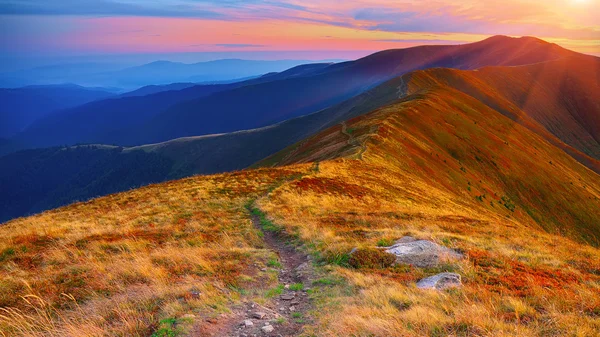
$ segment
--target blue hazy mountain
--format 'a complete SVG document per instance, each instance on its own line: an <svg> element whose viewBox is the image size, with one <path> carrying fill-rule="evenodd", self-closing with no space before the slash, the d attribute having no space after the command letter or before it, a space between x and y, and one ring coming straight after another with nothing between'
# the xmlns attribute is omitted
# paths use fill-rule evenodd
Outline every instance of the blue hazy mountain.
<svg viewBox="0 0 600 337"><path fill-rule="evenodd" d="M115 94L104 88L88 88L71 84L64 84L62 85L36 86L30 86L12 89L0 89L0 137L9 137L21 131L32 123L54 111L76 106L100 99L104 99L112 96Z"/></svg>
<svg viewBox="0 0 600 337"><path fill-rule="evenodd" d="M232 59L223 59L214 61L191 63L186 63L166 61L157 61L137 66L124 67L116 64L94 63L86 63L55 65L2 73L0 77L0 87L16 87L35 84L40 85L62 83L74 83L85 86L113 87L133 90L150 85L163 85L175 83L214 83L259 76L272 72L280 72L293 67L312 62L304 60L287 60L263 61Z"/></svg>

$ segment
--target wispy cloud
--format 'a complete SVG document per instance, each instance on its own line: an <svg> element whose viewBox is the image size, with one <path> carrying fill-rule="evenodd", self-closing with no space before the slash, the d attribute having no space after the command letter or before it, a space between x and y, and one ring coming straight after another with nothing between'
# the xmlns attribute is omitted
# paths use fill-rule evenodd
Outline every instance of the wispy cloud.
<svg viewBox="0 0 600 337"><path fill-rule="evenodd" d="M0 53L7 48L19 48L23 46L40 50L51 48L107 50L171 50L182 47L199 46L206 50L269 48L275 50L330 49L341 50L373 50L389 47L392 42L404 47L420 43L460 43L498 34L511 35L533 35L562 42L588 52L597 50L600 39L600 26L597 15L600 11L600 0L581 2L573 0L542 1L536 0L506 0L499 2L472 0L349 0L345 1L333 0L0 0L0 40L5 47L0 46ZM129 32L145 29L145 33L130 33L105 37L118 30Z"/></svg>
<svg viewBox="0 0 600 337"><path fill-rule="evenodd" d="M238 43L240 44L234 43L229 44L225 43L221 43L223 44L216 44L214 45L218 47L231 48L259 48L266 47L265 45L255 44L246 44Z"/></svg>

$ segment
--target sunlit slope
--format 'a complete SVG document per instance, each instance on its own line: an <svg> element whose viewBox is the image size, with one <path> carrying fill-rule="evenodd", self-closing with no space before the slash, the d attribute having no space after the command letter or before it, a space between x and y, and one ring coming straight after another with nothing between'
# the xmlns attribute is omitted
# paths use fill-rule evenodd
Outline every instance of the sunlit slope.
<svg viewBox="0 0 600 337"><path fill-rule="evenodd" d="M562 58L554 61L519 67L489 67L474 71L455 71L448 69L434 69L414 73L410 80L412 89L425 88L434 85L447 85L469 94L508 116L531 128L535 128L528 118L537 123L565 143L582 152L596 159L600 159L600 58L588 56Z"/></svg>
<svg viewBox="0 0 600 337"><path fill-rule="evenodd" d="M188 318L178 323L183 330L194 328L201 336L205 320L219 318L226 308L239 302L241 289L248 289L248 295L276 285L272 273L260 271L268 260L277 258L267 251L245 208L246 202L306 170L289 168L191 178L147 187L68 206L31 217L14 220L0 227L0 308L15 308L23 311L0 311L0 336L94 336L109 335L132 336L149 336L161 327L159 321L191 314L196 319ZM34 295L39 297L20 298L26 295Z"/></svg>
<svg viewBox="0 0 600 337"><path fill-rule="evenodd" d="M539 135L472 97L450 87L436 86L406 97L401 101L322 132L263 161L262 165L285 164L325 160L337 157L362 158L365 162L410 176L413 180L423 182L452 195L457 202L553 233L557 233L596 245L600 243L600 177Z"/></svg>

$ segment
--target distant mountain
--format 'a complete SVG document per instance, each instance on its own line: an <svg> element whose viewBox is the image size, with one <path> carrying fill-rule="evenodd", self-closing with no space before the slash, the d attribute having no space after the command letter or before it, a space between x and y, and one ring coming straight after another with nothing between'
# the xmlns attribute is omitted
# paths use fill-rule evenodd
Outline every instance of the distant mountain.
<svg viewBox="0 0 600 337"><path fill-rule="evenodd" d="M158 61L140 66L128 68L119 71L98 75L98 77L104 77L109 78L115 82L115 85L125 87L138 87L153 84L153 85L166 84L177 82L204 82L221 81L256 76L271 72L278 72L311 61L295 60L269 61L262 61L231 59L220 60L190 64L165 61Z"/></svg>
<svg viewBox="0 0 600 337"><path fill-rule="evenodd" d="M211 95L218 92L292 77L297 78L303 75L309 75L331 64L324 64L304 65L279 73L272 73L258 78L227 84L202 85L172 84L174 85L148 87L113 98L88 104L57 112L39 121L14 138L24 148L46 147L84 143L128 144L131 130L145 124L157 114L178 103ZM177 90L168 90L181 88L185 89Z"/></svg>
<svg viewBox="0 0 600 337"><path fill-rule="evenodd" d="M35 84L75 83L86 86L118 87L127 90L133 90L150 85L165 85L173 83L213 83L254 77L273 72L279 72L301 64L311 63L311 61L303 60L276 60L270 61L254 60L225 59L212 61L187 64L183 63L166 61L157 61L143 65L123 67L113 64L91 63L56 65L23 70L0 74L0 87L11 87Z"/></svg>
<svg viewBox="0 0 600 337"><path fill-rule="evenodd" d="M32 123L54 111L71 107L114 96L110 89L98 88L87 88L76 85L68 84L63 85L31 86L13 89L0 89L0 137L9 137L21 131Z"/></svg>
<svg viewBox="0 0 600 337"><path fill-rule="evenodd" d="M189 88L199 84L193 83L174 83L166 85L153 85L145 86L136 90L124 93L118 96L122 98L125 97L146 96L149 95L163 92L168 91L177 91Z"/></svg>
<svg viewBox="0 0 600 337"><path fill-rule="evenodd" d="M123 68L124 66L120 64L89 62L82 63L71 63L50 65L37 67L15 71L0 73L0 88L13 88L31 85L52 85L64 83L75 83L86 86L98 86L109 87L113 84L105 84L89 81L90 77L98 74L115 71Z"/></svg>
<svg viewBox="0 0 600 337"><path fill-rule="evenodd" d="M123 93L118 97L123 97L144 96L158 93L168 91L182 90L188 88L195 86L202 85L232 84L239 82L244 82L260 77L258 76L252 76L252 77L236 79L232 80L210 81L194 83L189 82L181 83L174 83L163 85L150 85L131 91ZM277 73L269 73L272 74L279 74Z"/></svg>
<svg viewBox="0 0 600 337"><path fill-rule="evenodd" d="M17 138L21 143L29 143L32 147L84 143L103 143L127 146L166 141L177 138L230 132L261 127L311 113L334 105L370 89L390 79L407 72L434 67L448 67L460 69L473 69L493 65L515 65L542 62L576 54L560 47L534 38L512 38L499 36L471 44L452 46L425 46L380 52L356 61L297 68L275 75L271 74L252 80L226 86L211 87L209 94L191 95L194 87L182 90L190 95L176 99L165 99L161 96L150 95L131 105L127 102L111 102L101 107L94 105L66 111L33 125Z"/></svg>

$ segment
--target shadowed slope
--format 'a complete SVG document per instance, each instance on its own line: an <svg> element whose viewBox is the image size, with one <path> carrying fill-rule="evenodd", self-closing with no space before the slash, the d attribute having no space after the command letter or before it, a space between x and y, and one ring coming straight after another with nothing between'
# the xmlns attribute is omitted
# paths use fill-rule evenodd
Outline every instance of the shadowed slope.
<svg viewBox="0 0 600 337"><path fill-rule="evenodd" d="M26 128L32 123L56 110L67 108L110 97L114 94L101 88L89 88L67 84L65 85L31 86L19 88L0 88L0 137L10 137Z"/></svg>

